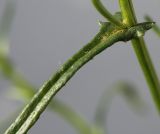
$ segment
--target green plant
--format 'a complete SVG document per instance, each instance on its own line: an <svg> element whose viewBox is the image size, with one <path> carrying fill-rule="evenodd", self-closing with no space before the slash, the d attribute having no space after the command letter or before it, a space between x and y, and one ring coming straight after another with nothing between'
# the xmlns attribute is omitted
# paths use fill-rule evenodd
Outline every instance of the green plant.
<svg viewBox="0 0 160 134"><path fill-rule="evenodd" d="M24 109L13 124L7 129L6 134L18 133L22 134L27 132L34 124L38 119L40 115L45 109L53 97L66 83L81 67L95 56L105 49L109 47L119 41L128 41L132 39L133 46L143 70L151 92L158 110L160 110L160 91L159 82L155 72L144 42L142 38L145 32L151 28L154 24L153 22L137 23L136 20L135 15L132 4L131 0L120 0L120 4L122 16L122 18L120 12L114 16L106 9L99 0L92 0L93 3L97 9L105 18L109 20L109 22L100 22L101 27L100 31L92 41L85 46L77 53L64 64L50 80L46 82L39 91L33 98L31 101ZM20 76L16 73L10 63L7 58L2 59L3 65L7 65L1 67L5 69L3 71L7 77L9 77L14 83L16 85L22 88L28 88L32 90L29 93L30 98L33 94L33 87L29 84ZM84 133L92 133L90 128ZM97 131L94 129L94 134ZM55 106L56 102L54 105ZM81 123L84 124L86 123Z"/></svg>

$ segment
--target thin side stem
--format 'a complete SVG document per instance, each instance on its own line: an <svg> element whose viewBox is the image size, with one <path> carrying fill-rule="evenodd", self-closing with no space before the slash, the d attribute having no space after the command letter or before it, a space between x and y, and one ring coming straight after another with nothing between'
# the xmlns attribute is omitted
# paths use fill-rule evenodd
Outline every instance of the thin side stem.
<svg viewBox="0 0 160 134"><path fill-rule="evenodd" d="M100 14L105 17L108 21L113 23L118 26L124 28L126 27L123 23L116 19L105 7L100 0L92 0L92 2L95 7Z"/></svg>
<svg viewBox="0 0 160 134"><path fill-rule="evenodd" d="M160 87L159 80L153 65L148 51L146 47L146 46L145 42L143 38L132 39L132 44L137 57L142 69L148 85L150 89L150 91L156 106L160 114ZM132 26L136 24L137 24L137 20L135 14L132 2L131 0L119 0L120 5L123 18L125 24L127 24L128 26Z"/></svg>

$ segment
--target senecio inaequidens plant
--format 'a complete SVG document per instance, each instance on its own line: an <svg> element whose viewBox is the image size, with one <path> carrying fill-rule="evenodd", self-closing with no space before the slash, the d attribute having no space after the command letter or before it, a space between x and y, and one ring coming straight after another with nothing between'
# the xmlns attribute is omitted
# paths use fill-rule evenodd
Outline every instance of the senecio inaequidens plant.
<svg viewBox="0 0 160 134"><path fill-rule="evenodd" d="M137 23L136 16L134 10L133 5L131 0L119 0L119 4L121 9L121 11L113 15L104 7L100 0L92 0L92 2L101 15L102 15L110 22L99 22L100 26L100 30L98 34L86 45L81 49L66 62L62 66L40 89L34 96L17 118L6 131L5 134L26 134L29 130L35 123L37 121L41 114L46 108L52 99L56 94L72 77L79 69L94 57L102 51L120 41L126 42L131 40L136 54L141 66L152 95L157 108L160 113L160 86L159 81L151 61L150 57L144 43L143 36L147 30L151 29L155 23L153 22L149 22ZM87 132L93 134L97 132Z"/></svg>

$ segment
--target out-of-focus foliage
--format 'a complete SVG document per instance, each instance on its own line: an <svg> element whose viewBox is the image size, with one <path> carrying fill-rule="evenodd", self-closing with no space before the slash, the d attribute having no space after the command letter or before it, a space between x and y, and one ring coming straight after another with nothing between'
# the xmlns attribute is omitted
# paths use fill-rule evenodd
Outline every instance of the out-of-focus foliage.
<svg viewBox="0 0 160 134"><path fill-rule="evenodd" d="M160 37L160 28L156 23L153 27L154 32ZM148 15L146 15L145 18L146 21L153 22L153 19Z"/></svg>
<svg viewBox="0 0 160 134"><path fill-rule="evenodd" d="M11 29L11 25L14 17L15 12L15 8L16 4L14 0L7 0L6 3L6 7L1 18L0 19L0 69L2 72L3 73L7 76L12 74L12 68L10 66L10 61L8 60L7 59L8 54L9 50L9 34Z"/></svg>
<svg viewBox="0 0 160 134"><path fill-rule="evenodd" d="M12 23L16 9L15 6L16 8L16 4L14 0L6 0L6 7L0 20L0 55L2 56L6 56L4 55L8 54L9 44L9 35L11 28Z"/></svg>
<svg viewBox="0 0 160 134"><path fill-rule="evenodd" d="M108 115L108 113L110 109L110 105L112 104L112 100L118 95L120 95L125 99L128 104L132 109L137 111L138 113L140 112L144 112L144 106L145 104L142 99L139 95L137 90L136 89L134 85L128 82L120 82L118 83L113 85L110 89L105 91L102 95L98 104L95 115L95 124L98 126L103 128L104 130L106 127L106 123Z"/></svg>

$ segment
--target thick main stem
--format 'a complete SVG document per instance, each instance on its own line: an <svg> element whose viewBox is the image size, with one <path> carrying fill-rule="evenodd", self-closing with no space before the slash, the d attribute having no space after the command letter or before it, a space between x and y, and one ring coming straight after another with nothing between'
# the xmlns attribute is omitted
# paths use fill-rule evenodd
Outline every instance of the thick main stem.
<svg viewBox="0 0 160 134"><path fill-rule="evenodd" d="M143 38L132 39L132 44L137 57L142 69L147 82L150 89L151 94L154 100L156 106L160 114L160 85L159 80L153 65L149 54L147 49L146 46L145 42ZM131 0L119 0L124 23L129 26L133 26L133 25L137 24L137 20L135 14L132 2Z"/></svg>
<svg viewBox="0 0 160 134"><path fill-rule="evenodd" d="M18 93L21 94L22 98L25 100L30 100L33 96L35 93L35 88L18 73L13 66L8 58L4 58L0 56L1 63L2 67L2 72L3 72L5 77L11 81L16 88ZM68 122L81 134L90 134L91 132L91 127L84 119L68 106L63 103L60 101L56 99L54 99L54 102L52 101L49 106L49 108L50 110L55 112L65 119ZM8 71L9 70L11 71Z"/></svg>
<svg viewBox="0 0 160 134"><path fill-rule="evenodd" d="M84 47L70 59L64 64L60 70L58 70L56 74L45 84L42 87L39 91L33 98L29 104L24 108L22 112L18 117L14 123L9 127L5 133L6 134L12 134L19 133L24 134L28 132L28 131L34 124L38 119L41 114L45 109L51 100L53 96L55 96L58 91L67 83L70 79L81 67L95 56L101 52L105 49L109 47L114 43L118 41L116 37L120 35L117 34L122 34L121 31L121 30L118 32L114 34L114 37L112 36L107 39L108 40L108 44L104 39L104 41L100 39L102 37L103 31L105 35L105 31L102 30L102 33L98 34L97 37Z"/></svg>

